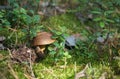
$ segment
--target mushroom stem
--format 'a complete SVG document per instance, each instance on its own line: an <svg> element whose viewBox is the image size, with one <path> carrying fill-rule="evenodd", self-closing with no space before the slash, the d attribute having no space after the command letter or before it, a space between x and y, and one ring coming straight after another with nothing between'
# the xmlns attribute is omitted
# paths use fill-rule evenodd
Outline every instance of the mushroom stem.
<svg viewBox="0 0 120 79"><path fill-rule="evenodd" d="M44 44L43 46L37 46L36 49L36 54L39 56L37 57L43 58L45 56L44 52L45 48Z"/></svg>
<svg viewBox="0 0 120 79"><path fill-rule="evenodd" d="M44 45L40 46L37 46L36 49L37 54L39 52L44 53L45 47Z"/></svg>

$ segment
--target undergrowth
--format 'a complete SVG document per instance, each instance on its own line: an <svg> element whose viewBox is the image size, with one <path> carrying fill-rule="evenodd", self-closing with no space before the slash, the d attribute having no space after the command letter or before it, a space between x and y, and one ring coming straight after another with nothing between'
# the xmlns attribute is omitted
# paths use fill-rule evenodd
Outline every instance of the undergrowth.
<svg viewBox="0 0 120 79"><path fill-rule="evenodd" d="M0 26L0 36L5 36L6 40L1 43L6 46L6 50L0 51L0 78L14 79L15 75L14 73L13 75L12 69L14 69L14 71L19 78L23 79L27 79L26 74L32 75L30 74L33 72L35 76L39 79L74 79L77 73L81 72L88 64L87 70L86 68L85 74L86 76L80 79L98 79L102 76L103 72L107 74L106 78L109 79L117 79L116 75L120 75L120 47L119 49L120 44L119 40L120 36L119 31L119 11L116 7L119 6L119 1L115 0L115 2L111 2L107 4L102 0L93 1L85 0L84 1L80 0L79 0L80 4L87 4L85 5L78 5L80 6L76 9L76 12L81 12L81 14L82 15L76 16L74 10L70 10L66 13L60 15L52 16L42 21L40 21L40 16L30 10L27 10L15 4L13 4L17 7L8 13L4 11L1 11L0 16L1 23ZM24 44L34 49L35 48L30 45L32 44L32 40L36 35L37 32L41 32L42 31L53 32L53 38L56 38L56 42L50 45L49 44L46 51L47 53L47 57L42 60L31 65L34 68L30 69L29 66L31 64L22 63L18 63L11 61L10 56L10 50L8 53L8 48L12 50L15 49L19 48L20 45ZM71 35L77 33L81 34L81 38L83 36L88 39L83 41L81 40L77 41L75 48L71 49L72 50L67 49L64 47L65 43L65 38ZM86 16L90 14L94 15L90 19ZM101 43L101 39L105 41ZM112 7L115 5L114 9ZM78 17L80 16L80 20ZM110 41L113 40L112 42Z"/></svg>

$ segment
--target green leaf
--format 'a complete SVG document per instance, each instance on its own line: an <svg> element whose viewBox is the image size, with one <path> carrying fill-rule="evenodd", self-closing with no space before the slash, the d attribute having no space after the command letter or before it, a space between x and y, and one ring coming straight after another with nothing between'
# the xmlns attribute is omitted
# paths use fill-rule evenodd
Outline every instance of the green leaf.
<svg viewBox="0 0 120 79"><path fill-rule="evenodd" d="M28 32L26 29L22 29L22 33L23 31L26 35Z"/></svg>
<svg viewBox="0 0 120 79"><path fill-rule="evenodd" d="M52 47L48 47L48 50L51 51L54 49Z"/></svg>
<svg viewBox="0 0 120 79"><path fill-rule="evenodd" d="M65 57L70 58L71 58L71 54L70 56L68 52L64 52L66 53L63 53Z"/></svg>
<svg viewBox="0 0 120 79"><path fill-rule="evenodd" d="M32 18L28 15L26 15L26 24L28 25L32 23Z"/></svg>
<svg viewBox="0 0 120 79"><path fill-rule="evenodd" d="M115 11L109 10L104 13L111 14Z"/></svg>
<svg viewBox="0 0 120 79"><path fill-rule="evenodd" d="M114 23L114 20L109 19L105 19L107 22Z"/></svg>
<svg viewBox="0 0 120 79"><path fill-rule="evenodd" d="M58 32L60 31L56 32L57 35L61 35L62 33L63 32Z"/></svg>
<svg viewBox="0 0 120 79"><path fill-rule="evenodd" d="M61 46L56 42L53 44L57 47Z"/></svg>
<svg viewBox="0 0 120 79"><path fill-rule="evenodd" d="M91 11L91 13L96 14L101 14L103 12L97 11Z"/></svg>
<svg viewBox="0 0 120 79"><path fill-rule="evenodd" d="M20 13L26 14L27 12L28 11L23 8L20 8Z"/></svg>
<svg viewBox="0 0 120 79"><path fill-rule="evenodd" d="M33 10L29 10L29 13L33 15L34 13L34 11Z"/></svg>
<svg viewBox="0 0 120 79"><path fill-rule="evenodd" d="M34 15L32 19L33 21L33 23L39 23L40 21L40 16L38 15Z"/></svg>
<svg viewBox="0 0 120 79"><path fill-rule="evenodd" d="M93 20L97 22L97 21L101 21L103 19L99 17L94 19Z"/></svg>
<svg viewBox="0 0 120 79"><path fill-rule="evenodd" d="M0 18L3 18L3 15L0 14Z"/></svg>
<svg viewBox="0 0 120 79"><path fill-rule="evenodd" d="M103 28L105 27L105 23L104 22L100 22L100 27Z"/></svg>
<svg viewBox="0 0 120 79"><path fill-rule="evenodd" d="M51 51L50 54L51 55L53 56L57 53L55 51Z"/></svg>

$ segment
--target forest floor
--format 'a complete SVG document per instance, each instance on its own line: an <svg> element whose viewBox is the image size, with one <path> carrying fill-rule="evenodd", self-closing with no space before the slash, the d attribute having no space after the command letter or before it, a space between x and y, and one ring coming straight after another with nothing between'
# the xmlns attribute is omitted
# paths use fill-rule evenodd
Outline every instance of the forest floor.
<svg viewBox="0 0 120 79"><path fill-rule="evenodd" d="M115 72L119 74L120 71L119 66L120 61L117 62L118 67L114 61L112 61L108 60L107 56L102 58L94 57L91 56L95 56L90 52L91 53L90 55L88 50L86 54L82 54L83 52L83 50L79 51L81 50L71 49L73 50L66 50L70 53L71 57L72 58L64 58L55 62L53 60L55 59L48 56L44 59L39 61L32 64L20 63L14 63L10 58L10 51L6 50L1 50L0 53L0 78L3 79L80 79L78 78L83 79L119 79L120 77L114 75L115 73ZM42 21L42 25L46 27L47 26L54 30L60 31L61 33L65 33L70 35L72 34L81 33L82 35L87 37L88 40L89 35L91 35L85 27L86 27L85 25L80 23L80 20L76 19L75 15L73 14L62 14L62 15L50 17L50 18L44 21ZM89 42L87 44L88 46L84 48L84 50L88 49L89 45L88 44L93 44ZM45 29L48 30L50 29ZM84 44L83 42L82 44ZM108 53L107 51L106 53ZM116 65L113 65L114 64Z"/></svg>

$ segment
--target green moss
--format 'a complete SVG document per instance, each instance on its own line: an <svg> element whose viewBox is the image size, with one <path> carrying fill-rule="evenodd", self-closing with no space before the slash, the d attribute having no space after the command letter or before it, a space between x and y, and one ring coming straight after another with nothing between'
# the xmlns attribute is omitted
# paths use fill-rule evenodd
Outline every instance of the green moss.
<svg viewBox="0 0 120 79"><path fill-rule="evenodd" d="M46 21L42 22L42 23L45 27L46 28L47 27L48 29L48 27L54 30L57 30L61 32L65 27L66 29L66 33L72 33L81 32L83 28L83 27L80 22L81 21L77 20L74 14L64 14L60 15L51 17Z"/></svg>
<svg viewBox="0 0 120 79"><path fill-rule="evenodd" d="M0 78L3 79L14 79L14 78L10 73L8 66L8 61L9 55L8 57L9 53L6 51L0 51Z"/></svg>

